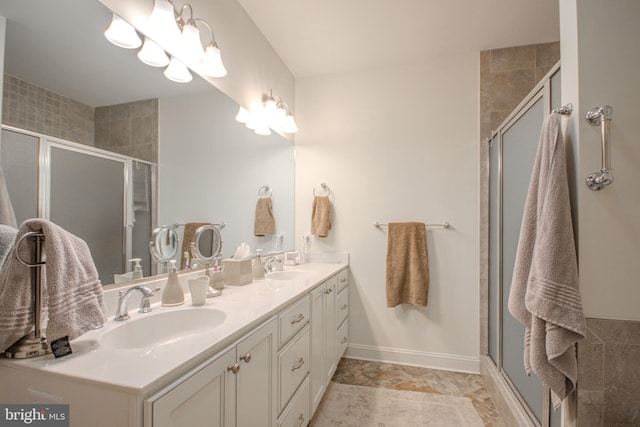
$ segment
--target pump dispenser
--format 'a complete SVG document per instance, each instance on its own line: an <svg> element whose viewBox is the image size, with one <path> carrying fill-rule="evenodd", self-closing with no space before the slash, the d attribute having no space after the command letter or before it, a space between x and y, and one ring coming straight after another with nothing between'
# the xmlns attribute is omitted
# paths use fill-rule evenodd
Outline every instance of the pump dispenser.
<svg viewBox="0 0 640 427"><path fill-rule="evenodd" d="M178 278L176 266L176 260L171 260L170 263L169 273L167 283L164 288L162 295L162 306L175 306L180 305L184 303L184 294Z"/></svg>
<svg viewBox="0 0 640 427"><path fill-rule="evenodd" d="M132 273L132 280L134 280L143 278L143 270L141 264L140 265L141 259L139 258L134 258L129 260L134 263L134 269Z"/></svg>
<svg viewBox="0 0 640 427"><path fill-rule="evenodd" d="M253 261L252 268L252 273L253 279L258 279L256 280L264 279L265 277L264 269L262 264L261 255L262 249L256 249L256 255Z"/></svg>

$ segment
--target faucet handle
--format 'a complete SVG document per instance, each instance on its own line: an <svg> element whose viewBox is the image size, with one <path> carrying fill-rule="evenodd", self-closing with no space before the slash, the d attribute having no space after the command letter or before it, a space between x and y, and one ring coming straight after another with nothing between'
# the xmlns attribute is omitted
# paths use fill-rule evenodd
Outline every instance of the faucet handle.
<svg viewBox="0 0 640 427"><path fill-rule="evenodd" d="M141 299L139 309L139 313L147 313L152 311L150 304L149 298L159 291L161 289L160 287L150 288L141 285L141 289L143 293L143 297Z"/></svg>

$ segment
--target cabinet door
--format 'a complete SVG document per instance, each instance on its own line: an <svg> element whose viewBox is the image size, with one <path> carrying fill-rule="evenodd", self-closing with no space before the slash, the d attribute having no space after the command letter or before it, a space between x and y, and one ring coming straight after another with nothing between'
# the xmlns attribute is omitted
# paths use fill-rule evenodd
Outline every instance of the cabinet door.
<svg viewBox="0 0 640 427"><path fill-rule="evenodd" d="M311 326L311 352L310 356L311 360L310 373L311 401L311 414L314 413L324 393L326 385L326 354L325 350L326 346L326 298L325 293L326 289L326 285L321 285L311 292L311 318L310 322Z"/></svg>
<svg viewBox="0 0 640 427"><path fill-rule="evenodd" d="M276 337L277 329L277 319L273 318L237 344L237 362L240 368L236 376L236 385L237 389L236 400L236 418L238 427L271 427L275 425L276 417L276 405L277 385L276 381L277 369L276 361L277 355L277 341Z"/></svg>
<svg viewBox="0 0 640 427"><path fill-rule="evenodd" d="M328 384L332 377L336 369L338 360L337 354L336 327L336 313L337 281L337 277L334 277L328 280L326 286L325 299L326 297L326 320L325 325L326 343L325 347L326 353L326 362L325 383Z"/></svg>
<svg viewBox="0 0 640 427"><path fill-rule="evenodd" d="M232 384L228 385L236 380L227 368L235 363L235 349L230 349L220 356L172 384L159 393L151 397L145 401L144 415L146 427L200 427L204 425L214 427L231 426L235 425L234 413L235 401Z"/></svg>

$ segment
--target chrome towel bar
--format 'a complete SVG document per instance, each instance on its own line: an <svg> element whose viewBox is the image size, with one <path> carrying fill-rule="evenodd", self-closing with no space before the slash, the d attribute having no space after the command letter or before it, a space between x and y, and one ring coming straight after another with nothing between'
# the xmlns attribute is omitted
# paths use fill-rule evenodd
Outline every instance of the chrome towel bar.
<svg viewBox="0 0 640 427"><path fill-rule="evenodd" d="M426 227L438 227L446 229L450 228L450 224L447 222L442 222L444 223L426 224ZM377 221L376 220L373 224L374 227L379 228L383 227L387 227L389 225L386 223L381 223Z"/></svg>
<svg viewBox="0 0 640 427"><path fill-rule="evenodd" d="M587 177L586 182L587 186L592 190L597 191L613 183L614 179L612 170L610 164L610 146L609 123L611 119L612 111L612 107L608 106L593 108L587 112L585 118L588 124L601 127L602 161L601 171L592 173Z"/></svg>

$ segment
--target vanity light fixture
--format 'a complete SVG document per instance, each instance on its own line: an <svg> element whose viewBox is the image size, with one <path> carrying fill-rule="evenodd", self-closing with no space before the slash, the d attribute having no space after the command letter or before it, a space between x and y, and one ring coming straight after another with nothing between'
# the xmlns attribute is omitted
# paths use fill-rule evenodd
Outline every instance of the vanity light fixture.
<svg viewBox="0 0 640 427"><path fill-rule="evenodd" d="M109 27L104 32L106 38L112 43L117 46L128 49L135 49L141 46L142 42L133 26L115 14L114 13Z"/></svg>
<svg viewBox="0 0 640 427"><path fill-rule="evenodd" d="M178 14L172 0L154 0L154 7L148 19L147 31L149 37L145 37L144 44L138 53L138 58L145 64L156 67L167 67L164 72L165 76L173 81L183 83L191 81L192 77L189 71L189 67L207 76L217 78L226 76L227 71L222 62L221 53L216 41L212 27L205 20L198 18L194 18L193 7L188 4L183 5ZM104 33L108 40L118 46L132 49L140 47L142 41L133 27L114 13L112 23ZM211 41L204 49L200 37L200 30L197 24L205 26L211 34ZM128 29L125 37L122 29L116 33L115 29L122 28ZM172 52L171 60L167 52ZM189 13L185 20L185 11ZM180 60L173 56L174 52Z"/></svg>
<svg viewBox="0 0 640 427"><path fill-rule="evenodd" d="M296 133L299 129L287 103L278 97L274 97L270 89L269 95L264 95L262 103L254 103L249 111L241 106L235 119L239 122L244 123L246 127L255 131L255 133L262 135L270 135L270 129L284 133Z"/></svg>

